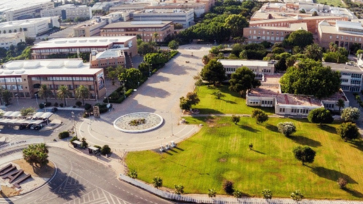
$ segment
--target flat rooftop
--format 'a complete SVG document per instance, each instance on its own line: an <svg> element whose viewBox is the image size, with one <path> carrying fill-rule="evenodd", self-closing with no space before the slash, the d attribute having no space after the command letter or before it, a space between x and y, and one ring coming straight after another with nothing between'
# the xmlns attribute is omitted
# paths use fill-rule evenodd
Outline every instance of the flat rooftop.
<svg viewBox="0 0 363 204"><path fill-rule="evenodd" d="M168 14L175 13L184 13L189 12L194 10L195 9L191 9L185 8L187 9L147 9L139 11L135 11L134 14L134 15L137 14L151 14L168 13Z"/></svg>
<svg viewBox="0 0 363 204"><path fill-rule="evenodd" d="M3 64L4 68L0 69L0 76L25 75L93 75L102 70L103 69L93 68L91 70L89 63L85 63L80 59L47 59L43 60L23 60L11 61Z"/></svg>
<svg viewBox="0 0 363 204"><path fill-rule="evenodd" d="M278 85L281 83L279 82L281 77L282 77L282 74L275 74L273 75L264 75L264 79L265 80L261 81L261 85L263 86L268 85Z"/></svg>
<svg viewBox="0 0 363 204"><path fill-rule="evenodd" d="M335 101L339 101L337 100L342 99L344 101L348 101L348 100L346 96L342 90L338 91L340 92L337 92L329 97L321 99L324 100L330 101L328 100Z"/></svg>
<svg viewBox="0 0 363 204"><path fill-rule="evenodd" d="M27 0L23 0L9 1L4 0L0 1L0 12L10 11L24 8L50 2L50 0L30 0L32 1Z"/></svg>
<svg viewBox="0 0 363 204"><path fill-rule="evenodd" d="M331 67L332 70L337 71L343 72L346 71L357 73L363 74L363 70L356 65L355 63L349 64L342 64L326 62L322 62L323 66L327 66Z"/></svg>
<svg viewBox="0 0 363 204"><path fill-rule="evenodd" d="M0 23L0 28L3 28L17 26L24 26L29 25L40 22L45 21L49 21L56 17L44 17L42 18L37 18L22 20L11 21L5 22Z"/></svg>
<svg viewBox="0 0 363 204"><path fill-rule="evenodd" d="M123 50L119 49L111 49L101 52L97 53L95 56L92 56L92 59L101 59L114 58L124 56L124 54Z"/></svg>
<svg viewBox="0 0 363 204"><path fill-rule="evenodd" d="M293 17L290 16L285 18L275 19L270 19L254 21L250 21L250 26L252 25L264 23L280 23L286 21L290 21L307 20L317 20L319 21L327 19L331 19L342 18L341 16L305 16L297 14Z"/></svg>
<svg viewBox="0 0 363 204"><path fill-rule="evenodd" d="M104 27L105 29L116 28L147 28L151 27L153 28L158 27L156 28L161 28L173 22L171 21L130 21L126 22L120 22L114 23L107 25Z"/></svg>
<svg viewBox="0 0 363 204"><path fill-rule="evenodd" d="M136 36L118 36L116 37L91 37L69 38L59 38L46 41L43 41L36 44L32 47L32 51L34 49L38 49L55 48L53 47L61 48L65 48L78 47L85 46L89 47L93 46L96 47L105 46L109 45L113 43L123 43L134 38L136 38Z"/></svg>
<svg viewBox="0 0 363 204"><path fill-rule="evenodd" d="M285 31L290 31L303 30L307 30L307 23L293 23L288 26L290 27L283 27L267 26L255 27L253 28L264 30L268 30Z"/></svg>
<svg viewBox="0 0 363 204"><path fill-rule="evenodd" d="M254 66L265 67L274 66L269 61L255 60L234 60L222 59L217 60L224 66L240 66L238 67L247 66L245 67Z"/></svg>
<svg viewBox="0 0 363 204"><path fill-rule="evenodd" d="M289 105L309 106L314 107L312 106L321 107L323 106L321 100L315 98L311 96L298 95L290 94L280 94L276 96L276 101L278 104Z"/></svg>
<svg viewBox="0 0 363 204"><path fill-rule="evenodd" d="M268 97L277 97L280 92L280 89L278 84L276 85L263 85L257 88L254 88L249 91L248 96Z"/></svg>

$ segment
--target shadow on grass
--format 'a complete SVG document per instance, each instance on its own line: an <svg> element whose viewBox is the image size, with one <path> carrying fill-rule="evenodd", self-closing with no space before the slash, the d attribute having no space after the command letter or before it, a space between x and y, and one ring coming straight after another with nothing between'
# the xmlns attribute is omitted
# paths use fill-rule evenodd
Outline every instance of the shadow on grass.
<svg viewBox="0 0 363 204"><path fill-rule="evenodd" d="M233 101L227 100L221 98L221 99L218 100L222 100L226 102L226 103L233 104L237 104L237 103Z"/></svg>
<svg viewBox="0 0 363 204"><path fill-rule="evenodd" d="M265 153L263 152L261 152L257 150L253 149L250 149L253 151L257 153L265 155Z"/></svg>
<svg viewBox="0 0 363 204"><path fill-rule="evenodd" d="M185 150L179 147L175 147L175 149L177 149L181 151L183 151Z"/></svg>
<svg viewBox="0 0 363 204"><path fill-rule="evenodd" d="M363 151L363 141L361 140L356 140L352 141L349 141L349 143L350 143L352 147L356 148L361 151Z"/></svg>
<svg viewBox="0 0 363 204"><path fill-rule="evenodd" d="M313 169L312 167L312 172L319 176L320 177L330 180L335 181L337 181L340 177L345 179L349 182L347 183L356 184L358 183L348 175L345 174L338 171L332 169L328 169L324 167L314 167Z"/></svg>
<svg viewBox="0 0 363 204"><path fill-rule="evenodd" d="M318 125L318 127L322 130L326 131L333 134L337 134L337 132L336 128L328 125Z"/></svg>
<svg viewBox="0 0 363 204"><path fill-rule="evenodd" d="M252 132L256 132L254 133L259 132L260 132L260 131L249 126L243 125L239 125L241 129L242 129Z"/></svg>
<svg viewBox="0 0 363 204"><path fill-rule="evenodd" d="M362 198L363 196L363 194L362 193L355 190L354 189L344 188L343 190L355 197Z"/></svg>
<svg viewBox="0 0 363 204"><path fill-rule="evenodd" d="M296 143L303 145L305 145L313 147L317 147L321 146L321 143L318 141L302 136L289 136L291 137L287 137L289 138L295 142Z"/></svg>
<svg viewBox="0 0 363 204"><path fill-rule="evenodd" d="M200 112L200 114L225 114L217 110L208 108L198 108Z"/></svg>
<svg viewBox="0 0 363 204"><path fill-rule="evenodd" d="M269 130L274 132L278 132L278 130L277 126L272 125L270 124L266 124L266 126L265 127Z"/></svg>

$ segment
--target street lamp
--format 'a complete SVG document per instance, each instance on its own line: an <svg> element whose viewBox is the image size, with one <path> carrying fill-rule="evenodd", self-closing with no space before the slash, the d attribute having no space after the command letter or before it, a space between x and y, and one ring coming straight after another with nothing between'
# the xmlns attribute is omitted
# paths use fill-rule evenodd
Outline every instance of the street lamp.
<svg viewBox="0 0 363 204"><path fill-rule="evenodd" d="M75 133L75 116L73 111L71 112L72 116L71 116L73 120L73 130Z"/></svg>
<svg viewBox="0 0 363 204"><path fill-rule="evenodd" d="M39 106L38 100L37 96L38 98L38 94L34 94L34 97L35 95L37 105Z"/></svg>
<svg viewBox="0 0 363 204"><path fill-rule="evenodd" d="M17 98L17 103L19 106L18 96L17 92L14 96Z"/></svg>

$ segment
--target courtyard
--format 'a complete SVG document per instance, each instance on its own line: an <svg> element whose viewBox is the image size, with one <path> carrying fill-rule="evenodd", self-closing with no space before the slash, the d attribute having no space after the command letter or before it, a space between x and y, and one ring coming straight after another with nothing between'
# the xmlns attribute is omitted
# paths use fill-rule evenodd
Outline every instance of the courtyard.
<svg viewBox="0 0 363 204"><path fill-rule="evenodd" d="M306 198L323 199L350 199L355 200L363 198L363 179L361 175L363 155L362 156L363 146L361 140L352 142L345 142L337 135L336 129L340 124L333 124L321 126L309 123L305 120L271 118L262 125L256 124L254 119L247 117L242 117L240 122L236 125L232 123L230 117L210 118L197 118L185 117L186 121L190 124L203 124L202 129L192 137L178 144L178 147L163 153L152 151L133 152L128 154L127 161L129 169L135 169L138 173L138 178L150 184L155 176L160 176L163 180L163 186L173 189L176 184L184 185L185 192L193 194L198 193L206 194L209 188L214 188L218 194L225 194L222 187L223 180L231 180L234 184L234 188L242 192L247 196L254 196L261 197L261 191L266 188L272 190L274 197L289 197L291 192L295 190L300 190ZM296 160L292 152L293 148L300 145L308 145L317 152L314 163L303 166L300 161ZM285 137L277 131L277 123L287 121L294 122L298 130L290 137ZM337 183L339 176L347 179L349 183L346 190L340 189ZM251 142L254 146L252 151L248 147Z"/></svg>

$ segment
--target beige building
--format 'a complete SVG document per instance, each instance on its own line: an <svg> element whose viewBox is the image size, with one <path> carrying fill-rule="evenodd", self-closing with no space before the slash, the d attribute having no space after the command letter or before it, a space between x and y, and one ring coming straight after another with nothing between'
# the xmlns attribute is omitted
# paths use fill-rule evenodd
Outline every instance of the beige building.
<svg viewBox="0 0 363 204"><path fill-rule="evenodd" d="M103 69L95 68L91 69L89 64L84 64L80 59L50 59L46 60L25 60L11 61L3 64L0 70L0 86L10 91L13 95L13 97L26 98L34 98L38 92L41 85L46 84L53 94L50 98L56 98L56 92L61 85L67 86L71 93L69 98L74 98L75 94L75 90L78 86L82 85L86 86L90 90L90 94L89 98L93 99L102 98L106 93L104 79L105 79Z"/></svg>
<svg viewBox="0 0 363 204"><path fill-rule="evenodd" d="M66 5L59 6L55 8L51 9L42 10L40 11L41 17L48 17L57 16L61 18L62 20L69 19L81 18L90 19L92 18L92 12L91 7L87 7L86 5L82 5L64 4Z"/></svg>
<svg viewBox="0 0 363 204"><path fill-rule="evenodd" d="M32 54L32 59L46 59L49 55L54 54L60 54L83 53L90 53L94 50L101 52L109 49L113 49L117 48L122 49L127 57L131 57L137 54L137 44L135 36L122 36L120 37L92 37L70 38L61 38L44 41L40 42L36 44L31 48Z"/></svg>
<svg viewBox="0 0 363 204"><path fill-rule="evenodd" d="M126 67L126 61L125 56L123 50L117 49L110 49L102 52L92 51L90 59L91 68L106 68L111 66L112 67L116 67L120 65L121 65L124 67Z"/></svg>
<svg viewBox="0 0 363 204"><path fill-rule="evenodd" d="M248 27L243 29L243 35L247 40L248 43L260 43L264 41L267 41L273 43L281 42L284 40L285 36L291 33L292 32L299 30L307 30L307 24L305 23L296 23L292 24L289 24L288 27L275 27L271 26L255 27Z"/></svg>
<svg viewBox="0 0 363 204"><path fill-rule="evenodd" d="M239 68L244 66L249 68L250 69L256 74L256 78L263 81L264 79L265 74L269 75L273 75L275 72L274 62L272 61L252 60L235 60L222 59L218 60L223 66L226 72L226 76L229 77Z"/></svg>
<svg viewBox="0 0 363 204"><path fill-rule="evenodd" d="M173 23L177 23L182 24L185 29L193 24L194 24L194 9L144 9L146 10L137 11L133 12L133 21L172 21Z"/></svg>
<svg viewBox="0 0 363 204"><path fill-rule="evenodd" d="M182 0L166 0L165 3L173 3L182 4L182 5L187 3L190 4L199 4L201 3L205 5L205 12L211 11L210 10L215 4L215 0L190 0L186 1Z"/></svg>
<svg viewBox="0 0 363 204"><path fill-rule="evenodd" d="M193 9L195 13L198 18L202 16L203 14L207 12L206 9L210 8L204 3L192 3L188 2L186 3L159 3L158 5L154 5L145 7L145 9Z"/></svg>
<svg viewBox="0 0 363 204"><path fill-rule="evenodd" d="M110 24L101 29L101 36L133 36L140 35L143 41L150 41L154 40L153 38L153 34L156 33L158 34L156 41L159 42L163 42L166 37L174 33L174 27L171 21L132 21L130 22L121 22Z"/></svg>
<svg viewBox="0 0 363 204"><path fill-rule="evenodd" d="M95 17L95 19L83 22L79 24L73 28L73 37L84 37L99 36L101 28L102 28L107 25L107 21L105 20L101 20L101 18L99 17Z"/></svg>
<svg viewBox="0 0 363 204"><path fill-rule="evenodd" d="M2 48L9 49L11 45L15 46L16 47L18 43L23 42L25 42L25 38L24 33L10 33L12 34L8 34L0 35L0 47Z"/></svg>
<svg viewBox="0 0 363 204"><path fill-rule="evenodd" d="M40 11L43 10L53 9L54 7L54 3L52 2L46 2L42 3L34 4L31 3L27 3L28 6L21 6L16 8L12 8L12 9L5 12L6 18L7 21L11 21L18 20L33 18L40 17Z"/></svg>
<svg viewBox="0 0 363 204"><path fill-rule="evenodd" d="M361 45L362 48L363 38L363 27L361 23L362 22L356 22L334 21L324 21L320 23L319 24L319 28L318 39L320 46L327 48L329 47L329 43L332 42L336 43L338 46L347 48L349 51L349 47L354 43L357 43Z"/></svg>

